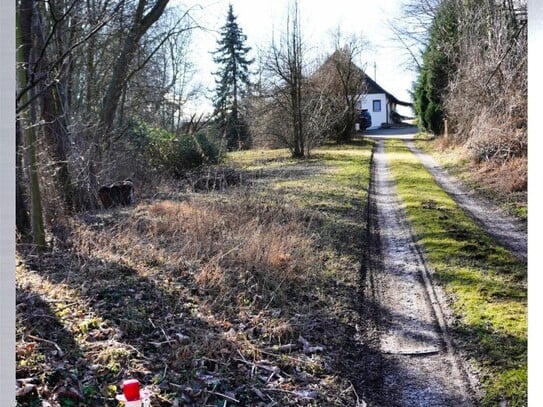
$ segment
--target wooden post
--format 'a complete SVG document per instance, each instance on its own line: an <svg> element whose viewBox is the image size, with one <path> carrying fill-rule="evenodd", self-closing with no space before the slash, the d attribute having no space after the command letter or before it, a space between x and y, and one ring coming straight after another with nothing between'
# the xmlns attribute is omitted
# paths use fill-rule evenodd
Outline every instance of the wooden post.
<svg viewBox="0 0 543 407"><path fill-rule="evenodd" d="M448 120L446 119L444 119L444 134L445 138L448 138Z"/></svg>

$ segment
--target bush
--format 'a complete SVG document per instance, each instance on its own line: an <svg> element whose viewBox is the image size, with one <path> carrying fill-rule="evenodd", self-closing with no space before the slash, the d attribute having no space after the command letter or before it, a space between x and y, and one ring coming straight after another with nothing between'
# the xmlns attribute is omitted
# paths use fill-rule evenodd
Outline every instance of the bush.
<svg viewBox="0 0 543 407"><path fill-rule="evenodd" d="M211 142L205 134L200 133L196 134L185 134L174 140L173 150L169 157L168 168L175 176L179 177L183 175L186 170L196 168L205 164L216 164L219 160L219 150L215 144Z"/></svg>
<svg viewBox="0 0 543 407"><path fill-rule="evenodd" d="M424 111L425 122L427 125L427 129L434 134L442 134L443 130L443 111L441 106L436 102L430 101L425 112Z"/></svg>
<svg viewBox="0 0 543 407"><path fill-rule="evenodd" d="M477 162L492 161L498 164L502 164L513 158L527 156L528 142L526 128L516 128L514 118L505 116L499 117L495 117L495 111L489 109L483 108L480 112L478 117L471 122L471 128L466 146L472 153Z"/></svg>
<svg viewBox="0 0 543 407"><path fill-rule="evenodd" d="M168 173L176 177L181 177L188 170L207 164L215 164L219 162L220 156L219 150L215 144L202 132L195 134L187 133L180 135L176 135L163 129L156 128L152 128L141 122L135 122L129 134L130 140L137 147L140 154L144 156L147 163L152 169Z"/></svg>

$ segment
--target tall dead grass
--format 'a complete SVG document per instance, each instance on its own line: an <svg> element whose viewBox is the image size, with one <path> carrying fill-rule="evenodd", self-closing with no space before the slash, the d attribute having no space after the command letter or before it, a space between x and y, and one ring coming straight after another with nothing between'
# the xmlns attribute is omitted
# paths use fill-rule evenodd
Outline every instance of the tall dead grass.
<svg viewBox="0 0 543 407"><path fill-rule="evenodd" d="M526 192L528 179L528 162L527 157L514 157L507 160L502 163L498 162L484 162L479 164L475 176L476 180L482 184L488 186L491 190L500 191L507 193Z"/></svg>
<svg viewBox="0 0 543 407"><path fill-rule="evenodd" d="M313 251L311 239L304 233L305 227L295 213L289 213L278 203L268 199L264 203L244 191L226 199L207 200L197 197L181 201L166 200L140 204L133 212L113 214L118 217L107 227L97 228L92 225L82 225L80 229L79 249L99 257L128 262L141 273L162 273L165 278L182 278L210 297L211 305L218 310L234 310L250 305L260 309L281 304L293 296L296 289L309 285L317 277L311 259Z"/></svg>

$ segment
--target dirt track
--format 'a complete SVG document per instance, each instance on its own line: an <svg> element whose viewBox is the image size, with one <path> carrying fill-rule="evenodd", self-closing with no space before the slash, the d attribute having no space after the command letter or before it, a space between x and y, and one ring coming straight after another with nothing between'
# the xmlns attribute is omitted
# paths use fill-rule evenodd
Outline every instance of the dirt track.
<svg viewBox="0 0 543 407"><path fill-rule="evenodd" d="M463 367L456 355L447 332L447 326L439 300L440 295L433 286L424 261L413 239L410 227L407 223L388 170L383 144L380 139L374 153L372 171L372 182L370 196L370 252L366 268L365 299L371 306L376 322L379 349L382 356L382 382L379 396L374 398L381 406L441 406L473 406L473 391Z"/></svg>
<svg viewBox="0 0 543 407"><path fill-rule="evenodd" d="M477 380L453 345L447 331L447 317L451 313L446 307L447 302L440 288L432 284L431 270L427 268L424 258L414 239L411 228L403 210L389 172L383 142L388 138L401 138L444 190L455 200L458 205L501 245L522 260L527 259L527 237L525 225L509 217L491 203L483 200L465 188L440 167L435 160L417 148L412 140L416 128L403 128L371 131L368 136L377 140L372 166L372 183L370 189L368 221L369 232L368 236L369 250L363 271L365 281L364 294L367 316L374 317L371 337L380 356L382 378L372 397L373 405L386 406L418 406L422 407L475 406L479 397Z"/></svg>
<svg viewBox="0 0 543 407"><path fill-rule="evenodd" d="M404 139L406 144L409 148L432 175L437 183L442 187L461 208L501 245L509 250L520 259L527 261L527 232L526 225L514 219L492 203L478 196L474 191L470 191L447 173L433 158L416 147L413 141L414 134L418 131L415 126L395 129L381 129L369 131L366 137L378 139L397 138Z"/></svg>

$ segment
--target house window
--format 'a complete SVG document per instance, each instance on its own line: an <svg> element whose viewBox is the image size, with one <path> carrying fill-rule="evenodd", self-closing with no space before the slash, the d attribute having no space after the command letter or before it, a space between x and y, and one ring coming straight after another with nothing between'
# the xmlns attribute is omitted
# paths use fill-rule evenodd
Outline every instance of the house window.
<svg viewBox="0 0 543 407"><path fill-rule="evenodd" d="M381 100L373 100L373 112L381 112Z"/></svg>

